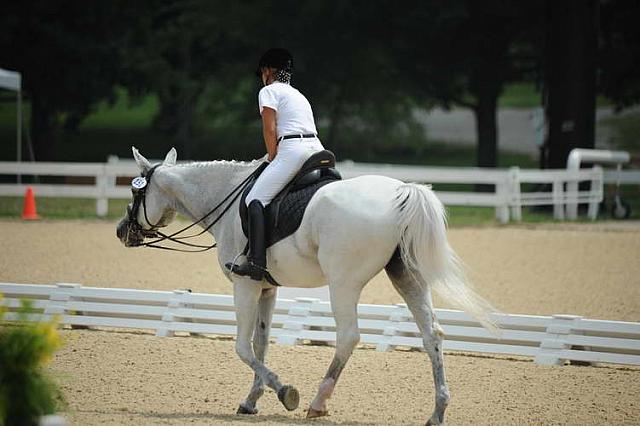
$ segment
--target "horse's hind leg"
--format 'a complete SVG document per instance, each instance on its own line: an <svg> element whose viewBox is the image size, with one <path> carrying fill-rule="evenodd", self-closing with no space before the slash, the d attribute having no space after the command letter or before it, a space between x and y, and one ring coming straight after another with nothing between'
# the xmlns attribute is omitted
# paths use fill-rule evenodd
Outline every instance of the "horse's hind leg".
<svg viewBox="0 0 640 426"><path fill-rule="evenodd" d="M331 303L336 323L336 349L334 357L320 385L317 393L311 404L306 418L326 416L328 412L326 402L331 396L338 380L360 338L357 323L357 304L363 285L350 286L345 282L339 286L331 287Z"/></svg>
<svg viewBox="0 0 640 426"><path fill-rule="evenodd" d="M442 350L443 332L434 314L430 290L415 279L418 274L412 274L404 264L399 256L395 255L387 265L385 269L394 286L406 302L422 334L424 347L431 361L435 388L435 410L426 425L439 425L444 423L444 414L450 399L450 395L446 382Z"/></svg>
<svg viewBox="0 0 640 426"><path fill-rule="evenodd" d="M263 289L258 304L257 318L253 338L253 348L256 358L259 362L264 363L269 342L269 336L271 327L273 312L276 300L277 292L277 288ZM257 414L258 410L256 404L258 400L264 393L264 383L261 377L255 373L253 384L249 393L245 400L241 403L237 411L238 414Z"/></svg>
<svg viewBox="0 0 640 426"><path fill-rule="evenodd" d="M269 387L275 391L279 399L286 409L291 411L297 408L299 403L299 396L298 392L294 387L282 385L277 375L268 369L263 362L257 359L251 342L252 338L258 318L258 306L262 290L258 284L249 279L238 279L234 284L234 302L236 310L237 329L236 352L242 361L249 366L265 385Z"/></svg>

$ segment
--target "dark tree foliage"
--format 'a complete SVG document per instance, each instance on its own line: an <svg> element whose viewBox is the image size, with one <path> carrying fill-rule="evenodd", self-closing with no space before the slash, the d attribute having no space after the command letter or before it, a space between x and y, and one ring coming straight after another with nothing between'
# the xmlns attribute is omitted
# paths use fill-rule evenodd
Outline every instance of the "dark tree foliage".
<svg viewBox="0 0 640 426"><path fill-rule="evenodd" d="M600 73L598 81L598 88L600 93L614 102L618 110L637 104L640 100L640 3L636 0L614 0L600 2L599 19L600 32L598 62Z"/></svg>
<svg viewBox="0 0 640 426"><path fill-rule="evenodd" d="M611 100L618 111L638 103L640 99L640 31L638 24L640 20L640 2L629 0L570 0L559 2L548 0L547 5L545 59L545 103L549 132L542 160L545 167L554 168L564 168L570 151L576 147L593 148L595 143L595 117L596 95L600 94Z"/></svg>
<svg viewBox="0 0 640 426"><path fill-rule="evenodd" d="M369 138L358 148L344 146L347 132L358 129L365 135L376 134L379 139L393 138L399 131L397 124L409 122L408 96L399 83L401 76L390 47L394 35L388 22L389 14L398 9L388 1L374 0L337 0L329 2L299 1L289 0L272 4L267 16L263 46L279 45L288 47L296 57L294 83L310 98L317 116L326 120L329 124L321 139L325 145L340 152L350 153L355 149L364 152L376 143Z"/></svg>
<svg viewBox="0 0 640 426"><path fill-rule="evenodd" d="M31 103L31 133L37 160L49 160L54 149L52 135L56 127L62 124L68 129L75 129L99 100L113 98L113 88L121 74L121 49L122 37L134 23L135 17L130 2L118 0L103 2L54 1L35 0L22 2L10 2L4 5L0 19L3 35L0 39L0 66L21 72L23 76L23 86Z"/></svg>
<svg viewBox="0 0 640 426"><path fill-rule="evenodd" d="M259 22L264 5L259 2L230 2L199 0L170 1L164 0L149 0L146 13L142 17L140 31L131 34L126 50L126 76L125 85L135 93L141 94L152 92L157 94L160 102L160 112L153 122L155 127L173 137L177 148L183 157L190 158L194 137L193 132L198 106L202 104L202 97L208 89L216 96L231 100L246 76L251 76L252 65L256 59L256 44L260 41ZM209 104L207 110L216 112L216 108ZM224 102L226 107L233 102Z"/></svg>
<svg viewBox="0 0 640 426"><path fill-rule="evenodd" d="M560 21L558 33L545 42L556 49L543 50L549 25L546 4L579 4L580 0L556 2L541 0L410 0L400 3L383 0L282 1L160 0L78 2L69 0L54 2L37 0L7 4L0 19L4 34L0 41L0 66L22 72L32 110L31 129L38 160L46 160L53 149L51 134L59 125L74 130L98 101L114 99L114 87L124 86L134 97L154 93L161 104L153 127L172 138L183 159L196 155L229 157L244 149L252 155L262 152L256 98L259 86L253 74L260 53L272 46L289 48L295 56L294 84L312 101L324 144L341 154L372 158L379 153L402 149L402 134L413 134L412 111L415 106L469 107L476 115L478 136L477 165L491 167L497 166L497 101L508 82L540 81L544 69L547 77L559 70L576 66L574 56L561 54L568 38ZM597 89L622 108L640 101L638 2L634 0L584 1L598 6ZM547 78L548 100L567 98L558 110L585 116L584 103L572 95L582 90L577 86L564 93L561 78L553 90ZM573 41L579 40L579 31L574 33ZM246 146L236 146L247 138ZM549 52L556 51L552 62Z"/></svg>
<svg viewBox="0 0 640 426"><path fill-rule="evenodd" d="M498 132L496 118L498 98L506 84L510 82L535 79L540 60L537 48L541 38L540 31L544 8L541 1L520 2L505 0L491 0L479 2L471 0L446 1L442 0L416 1L394 20L395 31L402 41L396 41L394 49L413 93L421 95L425 103L437 103L447 108L456 105L472 109L476 117L478 141L477 150L477 165L483 167L495 167L497 163L497 148Z"/></svg>
<svg viewBox="0 0 640 426"><path fill-rule="evenodd" d="M595 126L597 27L598 0L568 0L560 2L549 0L547 4L546 25L546 41L544 50L545 62L544 66L545 76L544 89L545 107L548 126L548 134L542 154L542 163L548 168L564 168L569 152L575 147L594 148Z"/></svg>

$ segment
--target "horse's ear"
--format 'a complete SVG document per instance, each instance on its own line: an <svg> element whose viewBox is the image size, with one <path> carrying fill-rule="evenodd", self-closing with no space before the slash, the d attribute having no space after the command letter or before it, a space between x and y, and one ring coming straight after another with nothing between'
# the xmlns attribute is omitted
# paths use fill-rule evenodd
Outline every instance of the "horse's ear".
<svg viewBox="0 0 640 426"><path fill-rule="evenodd" d="M170 151L167 154L163 162L164 165L168 166L172 166L176 164L177 155L177 151L173 146Z"/></svg>
<svg viewBox="0 0 640 426"><path fill-rule="evenodd" d="M140 170L140 171L144 173L149 171L152 167L152 166L148 160L141 154L139 152L136 148L132 146L132 148L133 156Z"/></svg>

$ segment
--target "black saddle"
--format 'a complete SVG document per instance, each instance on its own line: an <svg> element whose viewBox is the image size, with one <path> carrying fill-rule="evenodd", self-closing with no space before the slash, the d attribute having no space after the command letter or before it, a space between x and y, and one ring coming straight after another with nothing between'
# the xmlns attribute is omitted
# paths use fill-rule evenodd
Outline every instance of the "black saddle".
<svg viewBox="0 0 640 426"><path fill-rule="evenodd" d="M294 233L300 225L307 206L314 194L322 187L334 181L342 179L340 174L335 168L335 156L331 151L323 150L312 155L303 165L299 172L272 201L265 209L265 234L266 248ZM240 215L244 234L248 237L248 228L247 207L245 201L246 197L259 175L259 173L243 192L240 202Z"/></svg>

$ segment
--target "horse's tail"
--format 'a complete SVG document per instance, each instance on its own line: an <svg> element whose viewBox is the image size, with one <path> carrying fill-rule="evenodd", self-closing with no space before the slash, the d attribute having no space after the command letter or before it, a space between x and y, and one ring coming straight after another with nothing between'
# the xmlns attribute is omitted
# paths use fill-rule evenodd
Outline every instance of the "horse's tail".
<svg viewBox="0 0 640 426"><path fill-rule="evenodd" d="M397 189L396 208L399 213L399 223L401 235L399 244L401 257L407 269L421 285L431 287L442 297L456 304L462 309L473 316L488 330L497 334L498 329L494 321L489 318L489 313L496 311L490 304L473 290L468 282L459 258L449 244L446 235L446 213L443 205L428 185L404 184Z"/></svg>

